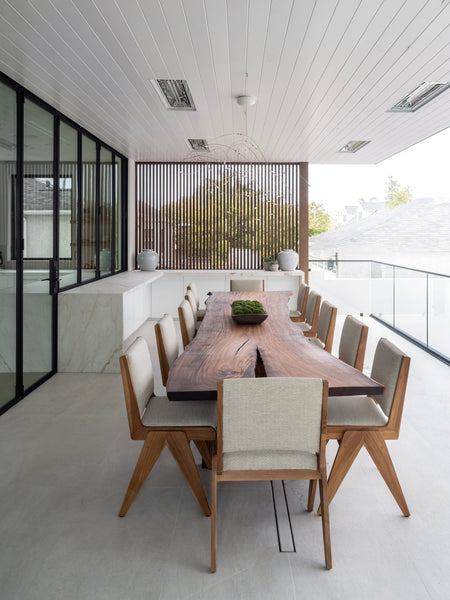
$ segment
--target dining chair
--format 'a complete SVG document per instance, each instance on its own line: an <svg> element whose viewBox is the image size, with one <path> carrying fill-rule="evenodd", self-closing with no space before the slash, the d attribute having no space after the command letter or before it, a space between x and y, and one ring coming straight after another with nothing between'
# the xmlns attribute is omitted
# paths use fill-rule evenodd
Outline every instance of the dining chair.
<svg viewBox="0 0 450 600"><path fill-rule="evenodd" d="M328 495L330 503L363 445L367 450L404 515L409 517L410 513L386 444L386 440L397 440L399 436L410 362L410 358L385 338L381 338L377 345L372 367L371 378L385 386L384 395L364 396L334 396L329 404L328 415L327 440L334 439L338 441L339 447L328 480ZM314 501L315 485L310 488L308 505L311 510Z"/></svg>
<svg viewBox="0 0 450 600"><path fill-rule="evenodd" d="M200 309L200 299L197 286L194 282L190 282L187 287L187 290L191 290L194 296L195 301L197 308L197 321L202 321L206 313L206 309Z"/></svg>
<svg viewBox="0 0 450 600"><path fill-rule="evenodd" d="M240 378L226 379L218 384L217 413L217 453L213 458L211 498L211 572L216 572L217 520L217 483L224 481L257 481L302 479L319 482L322 504L322 524L326 567L330 569L332 565L328 505L325 449L326 443L328 383L320 379L306 378Z"/></svg>
<svg viewBox="0 0 450 600"><path fill-rule="evenodd" d="M298 325L306 337L315 337L317 332L317 328L319 316L321 297L316 291L310 289L306 305L305 314L305 322L299 322Z"/></svg>
<svg viewBox="0 0 450 600"><path fill-rule="evenodd" d="M198 319L198 311L196 301L195 302L195 297L192 291L193 290L187 290L185 295L185 299L189 302L194 318L194 322L196 330L197 330L200 325L200 321Z"/></svg>
<svg viewBox="0 0 450 600"><path fill-rule="evenodd" d="M178 338L174 320L170 314L164 314L162 318L155 324L155 333L157 345L162 381L163 386L165 387L168 379L170 369L179 354Z"/></svg>
<svg viewBox="0 0 450 600"><path fill-rule="evenodd" d="M297 296L297 308L290 311L290 317L292 321L296 322L305 321L305 315L306 305L308 297L309 291L309 286L302 282L299 284L299 288Z"/></svg>
<svg viewBox="0 0 450 600"><path fill-rule="evenodd" d="M337 308L327 301L321 303L317 327L317 332L315 337L311 338L312 343L313 342L330 353L332 348L337 314Z"/></svg>
<svg viewBox="0 0 450 600"><path fill-rule="evenodd" d="M126 353L120 357L120 366L131 439L145 441L138 459L118 516L125 516L160 455L165 446L169 449L187 482L204 515L208 517L211 513L203 488L190 446L190 441L208 442L214 444L216 437L216 409L214 401L194 401L170 402L166 396L158 397L154 395L154 377L149 349L146 342L142 337L138 337L128 349Z"/></svg>
<svg viewBox="0 0 450 600"><path fill-rule="evenodd" d="M338 353L338 358L358 370L362 372L363 368L366 347L368 334L368 326L363 323L351 315L347 315L342 330Z"/></svg>
<svg viewBox="0 0 450 600"><path fill-rule="evenodd" d="M196 332L196 326L194 316L190 302L188 300L184 299L181 303L178 308L178 312L183 345L184 350L195 336Z"/></svg>
<svg viewBox="0 0 450 600"><path fill-rule="evenodd" d="M247 280L241 279L236 280L230 280L230 291L239 292L264 291L264 280L254 279Z"/></svg>

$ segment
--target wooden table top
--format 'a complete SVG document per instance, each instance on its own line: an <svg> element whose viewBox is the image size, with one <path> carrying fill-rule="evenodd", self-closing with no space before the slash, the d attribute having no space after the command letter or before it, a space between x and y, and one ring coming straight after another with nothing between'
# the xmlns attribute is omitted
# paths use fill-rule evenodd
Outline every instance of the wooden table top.
<svg viewBox="0 0 450 600"><path fill-rule="evenodd" d="M287 291L272 292L214 292L207 301L207 310L196 336L172 366L167 383L167 396L172 400L216 399L217 382L226 378L266 376L271 377L317 377L329 381L329 396L381 394L384 387L314 344L310 339L304 337L300 329L289 317L288 301L291 292ZM263 323L256 325L236 324L231 316L231 303L238 299L260 300L269 316Z"/></svg>

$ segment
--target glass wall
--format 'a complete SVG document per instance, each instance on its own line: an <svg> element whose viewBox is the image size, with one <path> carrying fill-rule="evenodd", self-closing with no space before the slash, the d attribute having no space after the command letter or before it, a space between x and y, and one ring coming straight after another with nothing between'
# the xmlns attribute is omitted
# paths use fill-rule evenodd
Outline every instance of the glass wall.
<svg viewBox="0 0 450 600"><path fill-rule="evenodd" d="M0 81L0 316L0 409L15 397L16 387L16 263L11 259L16 250L10 246L16 238L14 230L15 222L14 216L17 209L17 199L13 189L16 183L13 175L16 171L16 93Z"/></svg>
<svg viewBox="0 0 450 600"><path fill-rule="evenodd" d="M57 371L57 308L58 292L126 269L126 232L121 222L126 214L126 194L121 185L126 176L122 171L128 168L126 159L0 72L0 414Z"/></svg>

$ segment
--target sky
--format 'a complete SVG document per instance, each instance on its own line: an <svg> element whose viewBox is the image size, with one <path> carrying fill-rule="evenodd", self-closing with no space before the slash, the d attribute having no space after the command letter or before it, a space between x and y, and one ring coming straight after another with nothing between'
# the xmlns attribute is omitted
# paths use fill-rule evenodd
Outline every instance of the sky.
<svg viewBox="0 0 450 600"><path fill-rule="evenodd" d="M450 127L442 132L376 165L309 165L309 202L322 203L332 216L337 216L344 205L356 205L361 197L368 200L374 197L379 201L385 200L388 178L389 174L399 183L400 187L411 187L413 199L421 197L450 200Z"/></svg>

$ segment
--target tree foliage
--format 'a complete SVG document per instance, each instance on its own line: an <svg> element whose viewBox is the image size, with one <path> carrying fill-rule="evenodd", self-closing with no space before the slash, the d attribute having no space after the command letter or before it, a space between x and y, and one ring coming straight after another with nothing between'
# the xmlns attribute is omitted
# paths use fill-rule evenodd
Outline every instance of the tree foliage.
<svg viewBox="0 0 450 600"><path fill-rule="evenodd" d="M387 190L385 198L385 204L386 208L393 208L395 207L411 201L412 199L412 191L410 187L400 188L400 184L390 175L388 178Z"/></svg>
<svg viewBox="0 0 450 600"><path fill-rule="evenodd" d="M312 201L309 205L309 237L322 233L331 229L333 225L332 220L329 214L325 209L323 205Z"/></svg>

